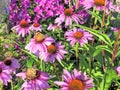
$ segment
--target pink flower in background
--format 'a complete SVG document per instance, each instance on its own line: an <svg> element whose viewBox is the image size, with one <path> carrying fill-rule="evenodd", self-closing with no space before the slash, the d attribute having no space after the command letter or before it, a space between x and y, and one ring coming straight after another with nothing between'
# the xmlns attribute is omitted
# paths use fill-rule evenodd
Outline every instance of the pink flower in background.
<svg viewBox="0 0 120 90"><path fill-rule="evenodd" d="M42 29L42 25L41 25L38 23L34 23L30 26L30 30L34 30L32 31L36 30L34 31L40 31L41 33Z"/></svg>
<svg viewBox="0 0 120 90"><path fill-rule="evenodd" d="M84 0L82 3L85 9L89 9L95 6L96 6L96 8L100 10L100 9L104 10L103 9L105 5L105 0Z"/></svg>
<svg viewBox="0 0 120 90"><path fill-rule="evenodd" d="M88 40L92 40L92 37L93 35L86 31L79 28L80 29L75 28L72 30L70 30L65 33L65 35L67 39L67 41L70 41L70 45L75 46L73 45L77 42L82 46L87 43L88 43Z"/></svg>
<svg viewBox="0 0 120 90"><path fill-rule="evenodd" d="M85 9L89 9L93 7L96 7L97 10L104 10L105 8L105 0L84 0L82 3L82 4ZM107 13L113 9L114 7L113 2L106 0L106 13Z"/></svg>
<svg viewBox="0 0 120 90"><path fill-rule="evenodd" d="M120 66L116 66L118 67L115 67L116 73L117 71L118 76L120 76Z"/></svg>
<svg viewBox="0 0 120 90"><path fill-rule="evenodd" d="M21 90L46 90L50 87L48 83L47 82L49 78L49 75L47 73L36 70L34 68L30 68L28 69L26 70L28 71L19 73L15 76L21 77L24 81L23 85L21 86Z"/></svg>
<svg viewBox="0 0 120 90"><path fill-rule="evenodd" d="M47 29L48 30L53 31L58 30L62 30L62 29L61 25L55 24L50 24Z"/></svg>
<svg viewBox="0 0 120 90"><path fill-rule="evenodd" d="M19 36L22 35L22 37L23 37L28 34L30 34L29 23L27 21L23 20L21 20L19 24L19 25L13 27L12 30L16 30Z"/></svg>
<svg viewBox="0 0 120 90"><path fill-rule="evenodd" d="M62 43L60 42L56 43L52 43L52 44L47 46L47 51L45 52L41 52L40 54L40 58L44 60L46 62L52 62L52 64L55 60L56 58L59 62L60 61L64 58L64 54L67 54L67 52L64 48L65 46L60 44Z"/></svg>
<svg viewBox="0 0 120 90"><path fill-rule="evenodd" d="M111 30L115 31L113 32L118 32L118 28L116 27L111 27Z"/></svg>
<svg viewBox="0 0 120 90"><path fill-rule="evenodd" d="M80 19L80 15L75 13L71 8L68 8L66 9L61 13L59 17L55 19L55 23L58 23L58 25L62 24L65 20L65 26L72 25L72 23L73 21L78 24L80 22L79 17Z"/></svg>
<svg viewBox="0 0 120 90"><path fill-rule="evenodd" d="M17 59L9 57L7 58L3 61L3 66L4 64L6 69L8 69L12 74L12 72L15 73L16 71L16 69L20 68L20 65Z"/></svg>
<svg viewBox="0 0 120 90"><path fill-rule="evenodd" d="M52 43L56 41L51 37L49 37L38 32L37 32L34 37L34 39L33 37L27 45L26 45L25 49L29 50L31 53L35 53L39 51L37 50L42 51L46 51L47 49L46 45L50 45Z"/></svg>
<svg viewBox="0 0 120 90"><path fill-rule="evenodd" d="M0 80L2 83L2 84L7 86L8 85L8 81L9 83L12 78L10 74L10 73L3 64L4 63L0 62Z"/></svg>
<svg viewBox="0 0 120 90"><path fill-rule="evenodd" d="M54 83L60 86L61 87L60 90L88 90L93 87L93 83L92 85L93 79L89 78L86 74L82 73L82 72L75 69L74 70L73 74L72 74L66 70L63 71L63 73L62 77L64 81L55 81Z"/></svg>

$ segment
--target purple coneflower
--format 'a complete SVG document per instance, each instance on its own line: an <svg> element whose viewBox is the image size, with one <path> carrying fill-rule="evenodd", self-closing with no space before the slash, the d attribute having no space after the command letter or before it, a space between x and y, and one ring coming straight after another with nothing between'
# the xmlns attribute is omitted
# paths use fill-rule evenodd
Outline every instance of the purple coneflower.
<svg viewBox="0 0 120 90"><path fill-rule="evenodd" d="M100 8L104 8L105 4L105 0L84 0L82 3L85 8L85 9L89 9L95 6L100 9Z"/></svg>
<svg viewBox="0 0 120 90"><path fill-rule="evenodd" d="M42 29L41 30L42 26L38 23L33 23L31 27L30 26L30 30L40 31L41 33Z"/></svg>
<svg viewBox="0 0 120 90"><path fill-rule="evenodd" d="M7 86L8 82L10 82L10 81L12 78L10 74L10 73L3 64L4 63L0 62L0 80L2 83L2 84Z"/></svg>
<svg viewBox="0 0 120 90"><path fill-rule="evenodd" d="M22 72L17 74L16 76L17 76L21 77L24 81L23 86L22 84L21 90L47 90L49 88L49 84L47 82L49 78L49 75L47 73L39 71L33 68L28 68L26 72Z"/></svg>
<svg viewBox="0 0 120 90"><path fill-rule="evenodd" d="M70 43L73 47L76 42L77 42L82 46L86 43L88 43L88 40L92 40L92 35L88 32L79 28L80 29L75 28L72 30L70 30L65 33L65 35L67 39L67 41L72 41Z"/></svg>
<svg viewBox="0 0 120 90"><path fill-rule="evenodd" d="M60 13L62 14L57 18L55 19L55 23L59 23L57 24L59 25L65 21L65 26L72 25L72 21L74 21L78 24L80 22L79 18L80 18L79 14L77 14L73 11L74 10L70 8L66 8L63 12L64 13Z"/></svg>
<svg viewBox="0 0 120 90"><path fill-rule="evenodd" d="M23 20L21 20L19 24L19 25L13 27L12 30L16 30L19 36L22 35L22 37L23 37L28 34L30 34L29 23L27 21Z"/></svg>
<svg viewBox="0 0 120 90"><path fill-rule="evenodd" d="M93 83L92 85L93 79L89 78L86 74L82 73L82 72L75 69L74 70L74 74L72 74L66 70L64 70L62 77L64 81L55 81L54 83L60 86L61 86L60 90L88 90L93 87Z"/></svg>
<svg viewBox="0 0 120 90"><path fill-rule="evenodd" d="M84 0L82 3L85 9L89 9L95 6L97 10L104 10L105 9L105 5L106 7L106 13L108 13L108 9L111 10L109 9L113 8L113 3L110 1L105 0L107 1L104 0ZM106 1L106 5L105 4Z"/></svg>
<svg viewBox="0 0 120 90"><path fill-rule="evenodd" d="M4 66L5 64L6 69L7 69L11 72L15 73L16 71L16 69L20 68L20 65L17 59L9 57L7 58L3 61Z"/></svg>
<svg viewBox="0 0 120 90"><path fill-rule="evenodd" d="M67 51L64 50L64 46L60 44L62 43L60 42L56 43L52 43L52 44L47 46L47 51L45 52L41 52L40 54L40 58L44 60L46 62L52 62L52 64L55 60L56 58L59 62L60 61L64 58L64 54L67 54Z"/></svg>
<svg viewBox="0 0 120 90"><path fill-rule="evenodd" d="M46 45L50 45L52 43L56 41L51 37L47 37L47 36L42 34L38 32L37 32L34 37L35 38L32 38L25 48L26 49L30 51L31 53L35 53L39 51L46 51L47 48Z"/></svg>

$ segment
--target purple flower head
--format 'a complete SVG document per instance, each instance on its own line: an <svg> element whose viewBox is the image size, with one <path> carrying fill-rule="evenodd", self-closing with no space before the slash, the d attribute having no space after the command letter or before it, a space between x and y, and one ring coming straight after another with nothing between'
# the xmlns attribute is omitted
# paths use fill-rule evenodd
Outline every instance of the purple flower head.
<svg viewBox="0 0 120 90"><path fill-rule="evenodd" d="M24 90L22 89L27 90L35 90L33 89L38 90L43 90L41 89L46 90L50 87L48 83L47 82L49 78L49 75L47 73L43 72L40 71L33 68L28 68L26 72L22 72L17 74L16 76L21 77L24 81L23 85L21 86L21 90Z"/></svg>
<svg viewBox="0 0 120 90"><path fill-rule="evenodd" d="M80 45L81 46L82 46L86 43L88 43L88 40L92 40L92 36L94 35L92 35L88 32L79 28L80 29L75 28L72 30L70 30L65 33L65 35L67 39L67 41L70 41L70 45L73 46L74 46L74 45L77 41Z"/></svg>
<svg viewBox="0 0 120 90"><path fill-rule="evenodd" d="M9 57L7 58L3 61L3 66L4 64L5 68L9 70L11 74L12 72L15 73L16 71L16 69L20 68L20 65L17 59Z"/></svg>
<svg viewBox="0 0 120 90"><path fill-rule="evenodd" d="M2 84L7 86L8 82L10 82L10 81L12 78L10 74L10 73L3 64L3 62L0 62L0 80L2 83Z"/></svg>
<svg viewBox="0 0 120 90"><path fill-rule="evenodd" d="M52 64L55 60L56 58L59 62L60 61L64 58L64 54L67 54L67 52L64 48L64 45L61 45L61 42L57 42L59 43L53 43L47 46L47 51L45 52L41 52L40 54L40 58L44 60L46 62L52 62Z"/></svg>
<svg viewBox="0 0 120 90"><path fill-rule="evenodd" d="M86 74L82 73L82 72L75 69L74 70L73 74L69 72L66 70L63 71L63 73L62 77L64 81L55 81L54 83L61 87L60 90L88 90L93 87L93 83L92 85L93 79L89 78Z"/></svg>
<svg viewBox="0 0 120 90"><path fill-rule="evenodd" d="M35 38L32 38L25 48L26 49L30 51L30 52L35 54L37 52L39 51L37 50L42 51L46 51L47 49L47 45L49 45L54 42L56 41L52 38L50 37L49 37L46 35L40 34L42 33L37 32L34 37Z"/></svg>

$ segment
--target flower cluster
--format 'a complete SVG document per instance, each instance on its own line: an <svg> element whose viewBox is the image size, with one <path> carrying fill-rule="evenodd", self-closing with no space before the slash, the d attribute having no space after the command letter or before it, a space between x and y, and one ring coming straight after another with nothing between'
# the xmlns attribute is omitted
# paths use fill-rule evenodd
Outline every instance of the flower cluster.
<svg viewBox="0 0 120 90"><path fill-rule="evenodd" d="M41 60L40 64L33 61L30 62L31 66L26 68L28 70L17 73L16 77L21 77L24 81L21 87L21 90L46 90L51 87L48 83L48 80L51 79L47 72L43 72L43 68L39 70L42 65L51 63L54 65L49 69L56 67L55 64L57 63L56 60L64 67L62 78L63 81L55 81L54 84L60 86L60 90L88 90L94 87L93 81L86 73L89 74L93 73L94 71L97 72L102 65L92 70L93 68L92 64L98 62L97 64L101 64L100 60L97 61L98 57L97 56L101 51L102 55L102 63L103 65L105 59L109 58L110 54L108 57L105 57L105 54L108 50L112 56L112 62L116 58L118 49L116 48L119 46L118 41L119 43L120 32L117 37L114 46L110 39L111 31L110 34L107 30L111 29L119 33L119 27L109 27L110 22L112 22L111 17L115 17L111 12L120 13L120 1L116 0L117 4L109 0L18 0L11 0L9 9L10 13L10 21L15 26L11 29L14 31L15 30L19 37L17 38L23 38L27 41L21 48L15 44L15 48L19 50L24 47L23 53L24 52L29 55L30 59L36 59ZM4 84L2 85L7 85L10 80L12 79L11 74L16 74L16 69L20 68L20 64L18 62L15 58L6 58L4 61L0 62L0 81ZM79 64L78 67L81 71L74 69L73 74L68 71L74 68L72 66ZM120 76L120 67L118 66L113 69L117 72L118 76ZM83 70L85 73L82 72L82 69L86 68L87 65L91 68L87 70ZM84 68L81 64L81 60L84 60L83 65L85 62L86 66ZM104 33L103 29L104 27L108 34L108 38ZM76 56L76 61L70 61L74 56ZM67 53L71 57L65 58ZM65 65L67 60L69 65ZM89 28L85 27L86 23ZM104 47L104 45L108 45L108 47ZM98 51L96 50L97 48L101 50ZM110 43L110 50L108 43ZM106 72L104 69L103 71L105 74ZM88 42L92 40L92 43ZM100 44L103 43L97 47L98 44ZM111 51L113 45L113 51ZM100 30L96 30L100 28ZM109 59L107 63L110 61ZM97 78L95 74L94 76ZM91 62L88 64L86 63ZM95 34L95 39L94 37Z"/></svg>

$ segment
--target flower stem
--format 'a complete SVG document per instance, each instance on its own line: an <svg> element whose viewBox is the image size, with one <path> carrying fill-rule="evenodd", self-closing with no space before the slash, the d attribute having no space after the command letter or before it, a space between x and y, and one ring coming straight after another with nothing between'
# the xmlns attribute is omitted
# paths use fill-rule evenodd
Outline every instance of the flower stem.
<svg viewBox="0 0 120 90"><path fill-rule="evenodd" d="M106 2L108 1L105 0L105 4L104 11L102 19L102 23L101 27L103 28L105 26L105 22L106 10ZM103 51L102 49L102 53L103 63L103 70L105 73L106 69L105 56L105 54L104 49ZM102 40L102 45L104 45L105 44ZM104 34L104 30L102 33Z"/></svg>
<svg viewBox="0 0 120 90"><path fill-rule="evenodd" d="M71 6L71 1L69 0L68 4L69 2L69 9Z"/></svg>
<svg viewBox="0 0 120 90"><path fill-rule="evenodd" d="M0 82L0 90L3 90L3 85L1 81Z"/></svg>
<svg viewBox="0 0 120 90"><path fill-rule="evenodd" d="M11 81L11 90L14 90L13 85L12 79Z"/></svg>
<svg viewBox="0 0 120 90"><path fill-rule="evenodd" d="M43 60L40 60L40 68L42 72L43 70Z"/></svg>
<svg viewBox="0 0 120 90"><path fill-rule="evenodd" d="M60 61L58 61L63 68L67 70L68 70L67 67L65 67L63 63Z"/></svg>
<svg viewBox="0 0 120 90"><path fill-rule="evenodd" d="M118 49L118 45L119 45L118 41L120 36L120 29L118 29L118 34L116 38L116 39L113 50L112 54L112 58L111 67L113 63L114 63Z"/></svg>
<svg viewBox="0 0 120 90"><path fill-rule="evenodd" d="M78 47L79 47L79 43L76 43L75 47L76 57L76 65L79 65L79 59L78 61L79 57L79 53L78 55L79 52Z"/></svg>

